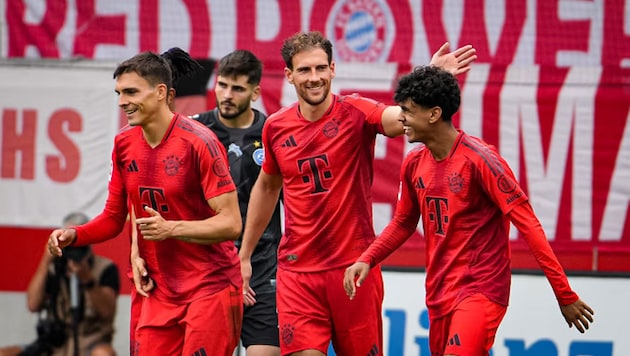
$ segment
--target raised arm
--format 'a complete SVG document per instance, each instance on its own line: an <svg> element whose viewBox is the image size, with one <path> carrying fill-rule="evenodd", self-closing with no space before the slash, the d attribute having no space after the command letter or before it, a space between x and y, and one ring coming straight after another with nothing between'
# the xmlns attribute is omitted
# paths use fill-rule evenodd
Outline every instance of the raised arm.
<svg viewBox="0 0 630 356"><path fill-rule="evenodd" d="M28 308L32 313L41 310L44 301L46 280L48 275L49 267L54 257L46 250L42 256L36 271L30 281L27 290L27 304Z"/></svg>

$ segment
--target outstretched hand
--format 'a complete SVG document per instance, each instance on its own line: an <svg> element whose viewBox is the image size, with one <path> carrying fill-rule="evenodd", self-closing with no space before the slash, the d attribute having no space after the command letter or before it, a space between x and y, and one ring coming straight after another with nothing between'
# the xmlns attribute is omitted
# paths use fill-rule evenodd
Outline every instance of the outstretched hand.
<svg viewBox="0 0 630 356"><path fill-rule="evenodd" d="M466 72L471 69L470 64L477 59L476 50L472 45L463 46L452 52L450 52L450 46L448 42L445 42L433 55L430 64L436 66L440 67L448 71L454 75L458 75Z"/></svg>
<svg viewBox="0 0 630 356"><path fill-rule="evenodd" d="M48 250L51 256L62 257L62 249L72 244L76 238L76 230L71 228L67 229L57 229L52 232L49 237L48 244Z"/></svg>
<svg viewBox="0 0 630 356"><path fill-rule="evenodd" d="M357 289L356 288L361 286L363 282L368 275L370 268L369 264L362 262L357 262L347 268L344 274L344 278L343 283L346 293L351 300L356 296Z"/></svg>
<svg viewBox="0 0 630 356"><path fill-rule="evenodd" d="M560 306L561 311L566 321L570 328L574 326L582 333L589 329L589 323L593 323L593 317L594 313L593 309L580 299L577 300L577 301L571 304L563 306Z"/></svg>

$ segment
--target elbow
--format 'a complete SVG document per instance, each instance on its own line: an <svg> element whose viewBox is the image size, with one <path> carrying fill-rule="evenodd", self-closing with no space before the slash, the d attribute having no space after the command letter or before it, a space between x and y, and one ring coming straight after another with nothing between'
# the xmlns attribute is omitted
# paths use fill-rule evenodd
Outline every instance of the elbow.
<svg viewBox="0 0 630 356"><path fill-rule="evenodd" d="M240 237L243 229L242 226L242 222L240 218L240 217L237 219L235 219L234 223L230 225L228 230L226 234L230 240L238 240Z"/></svg>

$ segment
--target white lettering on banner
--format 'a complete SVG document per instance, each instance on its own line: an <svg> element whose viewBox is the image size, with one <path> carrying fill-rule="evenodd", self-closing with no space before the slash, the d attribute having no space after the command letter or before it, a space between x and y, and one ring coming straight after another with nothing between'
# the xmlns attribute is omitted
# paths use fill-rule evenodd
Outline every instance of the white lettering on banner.
<svg viewBox="0 0 630 356"><path fill-rule="evenodd" d="M461 95L460 120L460 128L470 135L478 137L483 137L483 132L484 106L483 104L484 92L487 86L490 68L488 64L475 65L474 70L469 72L466 77L466 84L462 89Z"/></svg>
<svg viewBox="0 0 630 356"><path fill-rule="evenodd" d="M518 153L522 142L526 169L526 179L530 199L549 238L554 239L565 178L566 163L570 158L573 163L571 172L572 188L572 235L574 239L591 240L592 231L592 182L594 99L601 71L597 68L570 69L559 93L557 107L553 120L553 126L546 160L544 153L541 127L538 113L537 96L539 85L532 85L532 70L522 73L517 67L518 74L509 69L505 87L502 93L500 152L509 161L518 178ZM573 152L568 152L572 142Z"/></svg>
<svg viewBox="0 0 630 356"><path fill-rule="evenodd" d="M630 204L630 112L628 110L625 128L619 148L608 194L599 239L601 241L620 241L623 234L624 227L627 223L626 219L628 208Z"/></svg>
<svg viewBox="0 0 630 356"><path fill-rule="evenodd" d="M589 25L585 35L585 40L588 40L588 47L586 51L579 50L558 50L557 57L557 65L562 67L574 65L577 63L584 65L595 66L599 64L602 53L602 46L604 42L602 39L603 33L603 23L604 11L599 11L603 6L603 0L594 0L590 1L558 1L558 18L564 22L587 22Z"/></svg>
<svg viewBox="0 0 630 356"><path fill-rule="evenodd" d="M576 68L572 67L560 91L553 133L551 139L551 146L560 150L556 162L559 166L568 161L572 161L572 185L571 222L572 226L571 235L573 240L591 240L592 236L593 170L595 103L595 96L601 76L601 67ZM568 151L571 144L573 149L571 158ZM555 207L555 211L559 211L560 203ZM570 133L574 133L571 141Z"/></svg>
<svg viewBox="0 0 630 356"><path fill-rule="evenodd" d="M330 0L278 0L266 6L255 0L240 0L236 2L213 0L162 1L115 1L93 0L63 2L64 6L42 6L40 0L7 1L6 22L0 32L7 34L7 45L1 48L3 56L65 58L79 56L104 59L122 59L144 50L160 51L177 44L197 57L219 57L236 48L250 48L265 61L280 61L278 50L283 39L298 31L312 29L327 30L325 34L334 40L335 50L344 50L349 58L373 58L376 50L381 62L422 63L428 61L428 55L447 39L453 44L472 43L477 46L480 61L503 65L514 64L538 64L564 66L621 65L630 59L629 38L627 1L606 2L602 0L576 2L531 0L512 1L509 6L495 0L433 2L429 1L357 0L341 2ZM354 39L343 34L354 29L361 30ZM108 29L107 35L102 34L103 27Z"/></svg>
<svg viewBox="0 0 630 356"><path fill-rule="evenodd" d="M499 151L511 167L516 177L520 179L520 147L521 143L520 128L526 130L526 125L535 125L534 131L537 135L530 135L527 139L537 141L528 143L528 148L542 150L542 145L539 134L537 102L536 93L538 85L537 79L539 78L538 67L530 68L526 71L518 67L508 68L502 90L500 94L499 120ZM513 240L517 238L517 231L512 224L509 238ZM542 152L537 151L537 160L542 163ZM537 165L527 164L528 169L535 169ZM543 226L548 227L543 222Z"/></svg>

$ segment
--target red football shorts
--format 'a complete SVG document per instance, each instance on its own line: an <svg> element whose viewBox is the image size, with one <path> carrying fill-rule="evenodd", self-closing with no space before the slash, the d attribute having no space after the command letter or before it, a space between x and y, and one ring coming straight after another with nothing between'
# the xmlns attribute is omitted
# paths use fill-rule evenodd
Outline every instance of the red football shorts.
<svg viewBox="0 0 630 356"><path fill-rule="evenodd" d="M283 355L310 349L314 349L326 354L331 339L337 355L349 356L382 355L382 317L383 283L380 267L373 268L363 284L359 289L354 300L350 300L343 289L343 280L345 267L319 272L295 272L277 269L277 302L280 333L280 348Z"/></svg>
<svg viewBox="0 0 630 356"><path fill-rule="evenodd" d="M219 292L183 305L162 302L153 297L144 298L142 302L142 310L138 324L136 335L138 346L138 355L220 355L231 356L238 344L241 330L243 309L242 289L231 285Z"/></svg>
<svg viewBox="0 0 630 356"><path fill-rule="evenodd" d="M480 292L464 299L457 305L453 312L443 317L430 320L429 341L432 355L488 355L493 344L497 330L506 312L507 307L491 301Z"/></svg>

